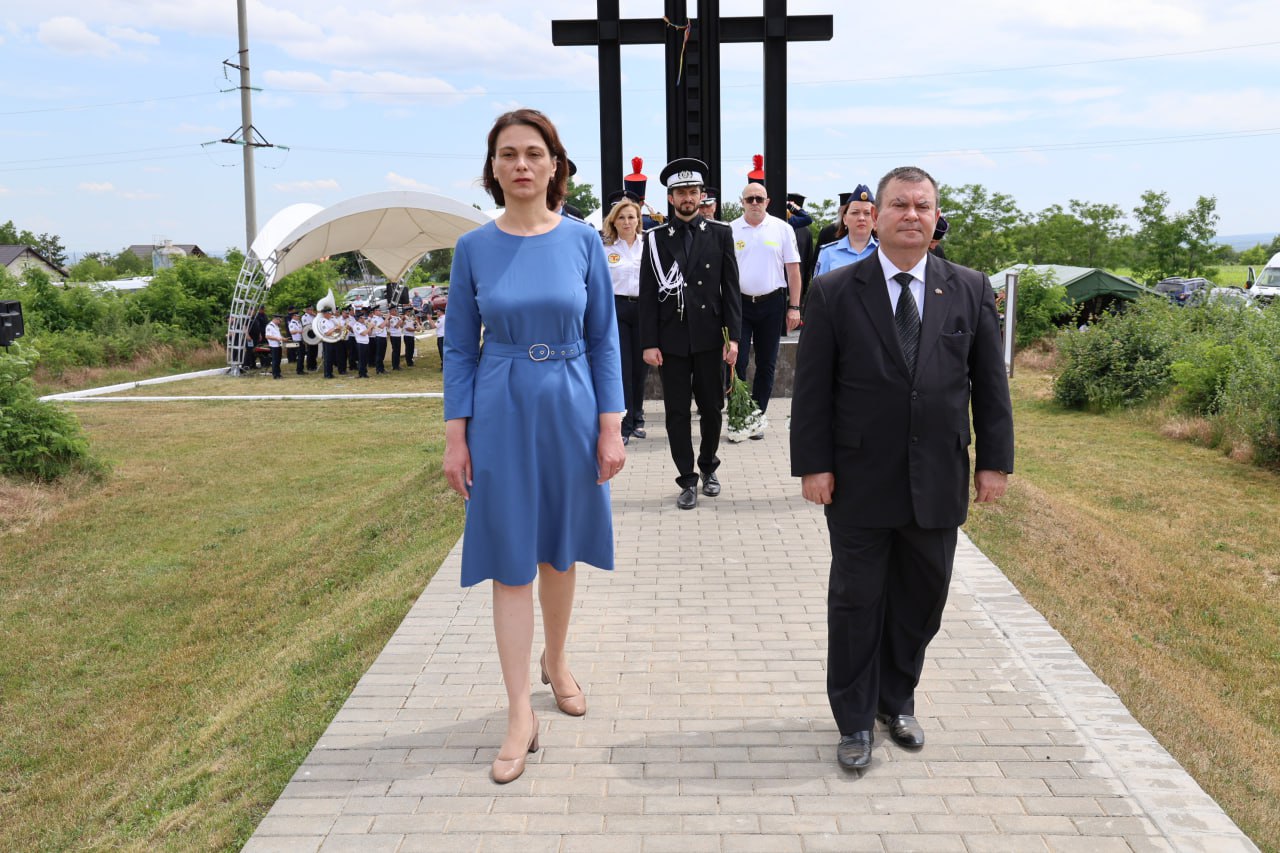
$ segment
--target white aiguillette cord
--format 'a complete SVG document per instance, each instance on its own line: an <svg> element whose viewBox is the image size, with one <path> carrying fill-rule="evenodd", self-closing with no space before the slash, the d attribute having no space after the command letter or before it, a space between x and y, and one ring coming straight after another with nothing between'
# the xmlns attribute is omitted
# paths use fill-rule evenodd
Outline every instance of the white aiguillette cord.
<svg viewBox="0 0 1280 853"><path fill-rule="evenodd" d="M664 301L673 294L676 294L679 318L683 319L685 281L677 260L673 260L670 269L663 273L660 263L656 240L648 240L648 246L652 265L659 278L659 302ZM673 226L668 226L668 236L674 236L675 230Z"/></svg>

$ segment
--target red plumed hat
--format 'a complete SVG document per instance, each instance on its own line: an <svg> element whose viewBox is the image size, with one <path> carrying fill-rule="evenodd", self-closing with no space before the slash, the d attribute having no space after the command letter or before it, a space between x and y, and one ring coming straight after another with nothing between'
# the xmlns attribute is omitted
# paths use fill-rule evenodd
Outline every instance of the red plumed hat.
<svg viewBox="0 0 1280 853"><path fill-rule="evenodd" d="M761 182L765 180L764 165L764 159L762 154L753 155L752 162L753 167L752 171L748 173L748 180L754 182Z"/></svg>
<svg viewBox="0 0 1280 853"><path fill-rule="evenodd" d="M631 163L632 163L633 173L624 177L624 188L628 191L633 193L641 199L644 200L647 183L647 176L642 173L643 162L642 158L637 156L632 158Z"/></svg>

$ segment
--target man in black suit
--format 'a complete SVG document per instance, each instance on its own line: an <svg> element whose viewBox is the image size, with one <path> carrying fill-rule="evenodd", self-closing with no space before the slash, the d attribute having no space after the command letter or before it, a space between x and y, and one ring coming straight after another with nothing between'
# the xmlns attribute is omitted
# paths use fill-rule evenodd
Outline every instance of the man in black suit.
<svg viewBox="0 0 1280 853"><path fill-rule="evenodd" d="M928 645L940 627L960 524L967 518L971 405L976 444L975 501L992 502L1004 493L1014 454L1013 422L994 297L985 275L927 254L938 214L937 184L923 169L904 167L892 171L879 182L876 224L881 244L874 255L813 279L798 353L791 431L792 475L801 477L804 498L825 506L832 551L828 607L828 695L841 735L836 757L844 769L860 769L869 766L877 716L897 744L917 748L924 744L924 732L915 718L914 698Z"/></svg>
<svg viewBox="0 0 1280 853"><path fill-rule="evenodd" d="M696 466L702 475L702 494L714 498L722 490L715 472L719 465L717 454L721 427L722 363L735 364L741 327L741 300L732 232L726 224L700 216L699 209L707 166L697 159L683 158L670 162L660 174L676 216L646 232L640 275L639 330L644 362L661 370L668 437L681 491L676 506L687 511L696 507L698 480L691 440L691 396L696 401L700 420L701 442Z"/></svg>

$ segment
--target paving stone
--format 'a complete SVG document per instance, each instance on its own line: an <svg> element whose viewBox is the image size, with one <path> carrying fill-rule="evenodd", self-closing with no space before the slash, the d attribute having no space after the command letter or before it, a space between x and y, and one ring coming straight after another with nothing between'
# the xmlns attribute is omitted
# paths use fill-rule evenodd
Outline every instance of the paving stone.
<svg viewBox="0 0 1280 853"><path fill-rule="evenodd" d="M490 589L458 585L461 547L458 543L244 848L248 851L343 849L455 850L586 851L945 851L1255 851L1249 841L994 566L961 534L950 596L917 693L917 711L928 733L926 749L908 753L879 732L870 770L847 774L834 763L838 734L825 697L827 538L822 512L802 501L786 469L786 429L771 430L764 441L722 446L724 494L690 512L678 511L663 428L654 425L649 439L630 443L627 471L613 485L617 565L612 573L581 566L569 655L591 709L584 719L562 716L529 662L543 746L519 781L500 787L488 780L488 764L505 734L505 696L493 638ZM777 398L770 407L784 425L790 401Z"/></svg>

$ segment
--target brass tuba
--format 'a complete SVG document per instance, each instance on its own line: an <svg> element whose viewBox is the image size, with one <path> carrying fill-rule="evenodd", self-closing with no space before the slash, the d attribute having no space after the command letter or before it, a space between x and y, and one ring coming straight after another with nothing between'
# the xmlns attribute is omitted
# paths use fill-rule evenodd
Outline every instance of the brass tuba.
<svg viewBox="0 0 1280 853"><path fill-rule="evenodd" d="M321 335L317 327L318 319L304 329L303 339L306 344L313 346L323 343L336 343L342 341L348 335L345 327L331 332L327 335ZM316 311L323 312L326 308L332 310L336 309L336 301L331 288L325 297L321 298L316 304Z"/></svg>

